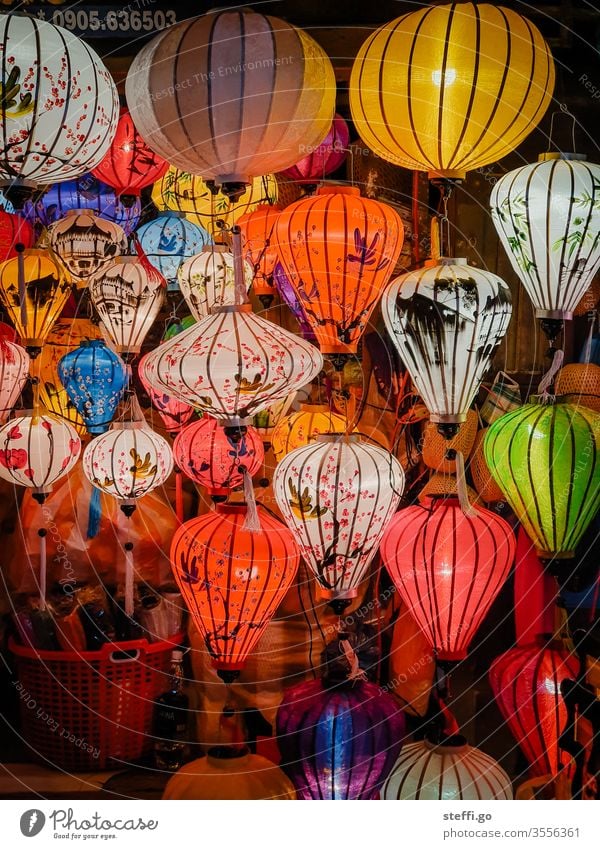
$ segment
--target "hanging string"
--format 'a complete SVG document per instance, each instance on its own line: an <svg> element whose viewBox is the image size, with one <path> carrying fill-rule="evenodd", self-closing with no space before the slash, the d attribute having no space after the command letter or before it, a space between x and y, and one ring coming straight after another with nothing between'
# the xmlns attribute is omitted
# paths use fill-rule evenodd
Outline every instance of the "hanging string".
<svg viewBox="0 0 600 849"><path fill-rule="evenodd" d="M40 610L46 610L47 581L47 552L46 537L47 531L43 528L38 529L39 545L39 580L40 602Z"/></svg>
<svg viewBox="0 0 600 849"><path fill-rule="evenodd" d="M445 453L448 459L452 459L452 454L454 454L456 474L456 481L457 493L461 509L465 515L472 517L477 515L477 511L469 502L465 473L464 456L462 452L451 449Z"/></svg>
<svg viewBox="0 0 600 849"><path fill-rule="evenodd" d="M243 473L244 496L247 508L245 520L242 528L251 532L260 532L262 529L260 523L251 475L246 466L240 465L238 470Z"/></svg>
<svg viewBox="0 0 600 849"><path fill-rule="evenodd" d="M244 263L242 253L241 228L236 225L231 228L235 289L235 301L236 305L247 304L249 302L245 285L244 274Z"/></svg>
<svg viewBox="0 0 600 849"><path fill-rule="evenodd" d="M22 243L15 244L15 249L17 253L18 282L18 286L20 306L20 313L21 323L25 332L27 325L26 292L24 258L24 252L25 248Z"/></svg>
<svg viewBox="0 0 600 849"><path fill-rule="evenodd" d="M551 366L543 376L538 386L538 395L540 395L542 401L547 401L550 396L548 389L553 383L556 375L562 366L564 359L564 351L560 349L555 350Z"/></svg>
<svg viewBox="0 0 600 849"><path fill-rule="evenodd" d="M591 359L591 351L593 338L597 317L597 310L589 310L587 316L589 325L586 340L583 351L583 363L589 364Z"/></svg>
<svg viewBox="0 0 600 849"><path fill-rule="evenodd" d="M563 103L559 105L559 110L556 110L552 113L551 118L548 139L548 146L546 153L550 152L553 141L554 120L556 115L563 115L572 119L572 152L576 153L575 131L576 125L576 118L569 110L566 104Z"/></svg>
<svg viewBox="0 0 600 849"><path fill-rule="evenodd" d="M349 671L347 675L347 681L365 681L367 678L366 672L360 668L359 660L355 651L347 639L342 639L339 644L349 667Z"/></svg>
<svg viewBox="0 0 600 849"><path fill-rule="evenodd" d="M125 556L125 576L124 603L125 613L127 617L132 618L134 611L134 576L133 543L129 541L124 544Z"/></svg>
<svg viewBox="0 0 600 849"><path fill-rule="evenodd" d="M413 251L413 257L415 265L420 265L419 225L419 200L418 196L419 182L419 172L413 170L412 179L412 229Z"/></svg>

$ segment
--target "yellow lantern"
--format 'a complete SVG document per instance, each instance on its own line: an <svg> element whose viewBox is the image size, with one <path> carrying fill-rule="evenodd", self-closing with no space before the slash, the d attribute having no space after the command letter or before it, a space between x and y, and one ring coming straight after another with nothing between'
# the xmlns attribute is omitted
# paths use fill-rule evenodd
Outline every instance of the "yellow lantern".
<svg viewBox="0 0 600 849"><path fill-rule="evenodd" d="M304 446L315 440L317 435L329 433L340 433L345 431L347 426L346 418L332 411L328 404L318 404L304 403L300 405L300 410L282 418L273 430L271 437L271 443L274 454L278 462L294 449Z"/></svg>
<svg viewBox="0 0 600 849"><path fill-rule="evenodd" d="M516 147L538 125L550 102L554 86L555 70L550 50L538 29L528 20L516 12L494 5L468 2L423 8L400 17L376 30L360 48L352 69L350 81L350 104L353 121L363 141L380 157L402 167L430 172L431 176L462 179L468 171L499 160Z"/></svg>

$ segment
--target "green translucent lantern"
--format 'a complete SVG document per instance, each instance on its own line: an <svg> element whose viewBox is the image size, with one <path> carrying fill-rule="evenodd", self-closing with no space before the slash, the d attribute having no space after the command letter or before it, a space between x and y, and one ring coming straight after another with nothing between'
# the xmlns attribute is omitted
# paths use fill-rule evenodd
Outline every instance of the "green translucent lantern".
<svg viewBox="0 0 600 849"><path fill-rule="evenodd" d="M562 403L547 404L531 403L501 417L489 427L484 442L485 458L493 476L536 548L539 556L545 559L573 557L575 549L600 506L600 416L588 408Z"/></svg>

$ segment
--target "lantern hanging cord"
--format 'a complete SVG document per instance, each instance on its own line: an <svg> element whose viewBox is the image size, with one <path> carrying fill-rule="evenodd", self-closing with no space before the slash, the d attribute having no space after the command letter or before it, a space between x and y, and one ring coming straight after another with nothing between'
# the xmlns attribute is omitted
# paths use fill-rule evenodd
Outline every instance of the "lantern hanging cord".
<svg viewBox="0 0 600 849"><path fill-rule="evenodd" d="M464 456L462 452L452 449L446 450L446 459L455 460L456 482L457 494L462 512L467 516L472 517L477 516L477 511L469 501L465 473Z"/></svg>
<svg viewBox="0 0 600 849"><path fill-rule="evenodd" d="M241 228L236 225L231 228L235 287L235 301L236 305L240 305L249 303L244 278L244 262L242 254Z"/></svg>
<svg viewBox="0 0 600 849"><path fill-rule="evenodd" d="M560 349L555 350L551 366L543 376L538 386L538 393L541 397L542 402L548 401L552 394L548 390L553 383L556 375L562 366L564 359L564 351Z"/></svg>
<svg viewBox="0 0 600 849"><path fill-rule="evenodd" d="M450 256L450 224L448 214L448 207L449 195L450 193L444 185L441 191L441 206L443 211L440 217L440 256L441 258Z"/></svg>
<svg viewBox="0 0 600 849"><path fill-rule="evenodd" d="M575 138L576 118L569 110L565 103L561 103L559 106L559 110L554 111L551 116L548 140L548 147L546 152L550 152L552 146L553 140L554 120L557 115L564 115L567 117L571 118L572 124L572 152L576 154L576 143Z"/></svg>

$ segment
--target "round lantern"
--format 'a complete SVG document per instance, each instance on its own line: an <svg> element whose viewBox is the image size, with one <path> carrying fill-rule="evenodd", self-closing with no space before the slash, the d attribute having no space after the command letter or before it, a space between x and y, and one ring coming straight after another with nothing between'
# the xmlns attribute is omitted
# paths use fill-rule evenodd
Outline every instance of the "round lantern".
<svg viewBox="0 0 600 849"><path fill-rule="evenodd" d="M559 752L558 739L566 727L567 711L560 690L561 682L566 679L577 680L579 664L576 658L560 647L552 645L541 647L533 645L520 648L513 648L501 655L492 663L489 674L491 686L498 706L511 732L529 763L533 775L557 774L562 764L569 763L570 757Z"/></svg>
<svg viewBox="0 0 600 849"><path fill-rule="evenodd" d="M167 431L172 435L180 432L182 428L188 424L194 415L194 408L189 405L167 395L162 392L158 392L153 389L145 378L143 365L146 354L139 360L138 371L138 375L143 386L150 399L152 404L158 412L161 419Z"/></svg>
<svg viewBox="0 0 600 849"><path fill-rule="evenodd" d="M260 533L244 528L247 510L246 505L218 504L215 511L189 521L180 526L173 538L171 549L172 570L186 605L205 642L207 650L222 678L232 680L244 664L291 585L299 565L299 553L293 534L259 505Z"/></svg>
<svg viewBox="0 0 600 849"><path fill-rule="evenodd" d="M22 244L24 248L29 248L33 247L35 240L34 232L28 221L19 215L6 212L0 208L0 263L10 259L18 255L14 247L18 244Z"/></svg>
<svg viewBox="0 0 600 849"><path fill-rule="evenodd" d="M72 210L49 228L50 246L73 279L83 284L117 255L127 251L127 240L124 232L120 226L112 222L99 218L92 211Z"/></svg>
<svg viewBox="0 0 600 849"><path fill-rule="evenodd" d="M515 272L523 284L535 308L536 317L552 321L572 318L575 309L587 290L600 266L600 240L597 236L600 228L600 166L582 161L586 158L573 154L543 154L539 162L509 172L494 184L490 200L492 218L499 237Z"/></svg>
<svg viewBox="0 0 600 849"><path fill-rule="evenodd" d="M404 472L395 457L385 450L362 442L358 435L321 434L314 443L291 452L277 465L273 479L274 494L285 521L297 536L303 558L316 576L322 596L340 603L334 606L341 608L357 595L357 589L378 549L381 538L397 507L404 488Z"/></svg>
<svg viewBox="0 0 600 849"><path fill-rule="evenodd" d="M495 760L482 751L467 744L466 739L457 734L438 745L425 740L409 744L404 747L382 789L381 796L382 800L424 800L435 801L476 800L512 800L513 796L510 778Z"/></svg>
<svg viewBox="0 0 600 849"><path fill-rule="evenodd" d="M154 219L138 228L137 233L141 245L149 261L163 276L171 288L178 289L177 282L178 270L186 258L193 256L212 240L208 233L192 222L187 220L183 214L171 212L161 213Z"/></svg>
<svg viewBox="0 0 600 849"><path fill-rule="evenodd" d="M261 438L253 427L246 427L244 433L231 435L215 419L204 417L198 421L188 425L177 435L173 447L173 452L176 464L186 476L196 483L206 488L212 497L221 498L228 495L232 489L242 487L244 480L243 474L244 468L252 478L260 469L264 460L264 451Z"/></svg>
<svg viewBox="0 0 600 849"><path fill-rule="evenodd" d="M487 504L502 501L504 496L502 491L494 479L485 459L484 448L484 442L487 431L487 427L478 432L475 441L472 454L469 460L469 468L477 494Z"/></svg>
<svg viewBox="0 0 600 849"><path fill-rule="evenodd" d="M244 214L238 221L242 236L242 246L245 259L251 264L254 273L253 286L253 294L259 298L267 309L275 292L273 280L274 267L278 261L278 257L274 242L273 234L275 223L282 208L277 205L261 204L252 211Z"/></svg>
<svg viewBox="0 0 600 849"><path fill-rule="evenodd" d="M361 138L375 154L400 166L450 178L463 178L465 172L499 160L518 146L542 118L551 101L555 74L551 52L539 31L531 22L514 11L489 4L478 4L467 2L428 7L406 14L384 25L370 35L358 52L350 76L350 106L354 124Z"/></svg>
<svg viewBox="0 0 600 849"><path fill-rule="evenodd" d="M4 129L2 151L0 155L0 181L11 186L10 192L16 204L36 186L62 182L79 176L99 163L110 145L116 129L119 106L117 90L111 76L96 53L85 43L66 30L32 16L4 15L0 19L0 41L2 56L2 87L4 94L0 107L1 122Z"/></svg>
<svg viewBox="0 0 600 849"><path fill-rule="evenodd" d="M440 431L451 438L457 431L456 425L463 422L496 350L507 330L512 312L510 290L504 281L492 273L468 266L466 259L441 259L439 265L425 268L399 276L385 292L382 301L382 312L386 328L430 414L431 421L440 424Z"/></svg>
<svg viewBox="0 0 600 849"><path fill-rule="evenodd" d="M102 340L82 341L78 348L64 355L58 364L59 377L70 399L85 423L89 433L94 434L104 433L108 428L126 387L128 382L127 370L121 358L111 350Z"/></svg>
<svg viewBox="0 0 600 849"><path fill-rule="evenodd" d="M311 148L303 144L300 145L299 152L305 154L295 165L283 171L283 175L296 182L312 184L321 180L338 169L345 160L349 142L349 131L348 126L343 118L336 114L328 133L320 144Z"/></svg>
<svg viewBox="0 0 600 849"><path fill-rule="evenodd" d="M322 359L317 349L276 325L252 313L250 304L221 307L186 331L163 343L145 358L143 368L145 378L154 389L185 402L218 419L234 426L245 422L249 417L288 395L291 391L307 384L318 375L322 367Z"/></svg>
<svg viewBox="0 0 600 849"><path fill-rule="evenodd" d="M361 197L359 188L345 186L325 186L318 189L316 196L302 199L285 208L278 218L274 230L275 246L288 279L296 293L322 352L328 354L356 353L359 340L400 255L403 239L403 226L401 218L395 210L381 202Z"/></svg>
<svg viewBox="0 0 600 849"><path fill-rule="evenodd" d="M326 404L318 404L304 403L300 405L300 410L283 417L274 428L271 435L271 443L274 455L278 462L293 450L308 444L320 434L333 433L343 433L346 429L348 423L345 417L333 412L330 406Z"/></svg>
<svg viewBox="0 0 600 849"><path fill-rule="evenodd" d="M178 273L179 287L192 313L198 321L209 315L213 308L236 304L236 291L234 275L234 261L232 252L224 245L206 245L201 252L187 260L180 266ZM248 262L244 262L244 278L247 289L252 284L253 276L252 268Z"/></svg>
<svg viewBox="0 0 600 849"><path fill-rule="evenodd" d="M11 419L0 428L0 477L14 484L32 489L34 498L42 503L54 483L67 474L77 462L81 449L81 442L74 428L69 424L51 415L30 412L26 415Z"/></svg>
<svg viewBox="0 0 600 849"><path fill-rule="evenodd" d="M489 510L478 508L470 513L463 512L458 498L431 498L426 506L414 505L399 511L389 524L383 536L381 547L382 559L403 600L440 660L461 660L466 657L469 645L510 571L515 556L516 544L514 533L508 523Z"/></svg>
<svg viewBox="0 0 600 849"><path fill-rule="evenodd" d="M133 61L126 80L127 102L136 126L150 147L178 168L236 187L249 183L251 178L283 169L295 163L299 144L316 145L322 141L330 127L334 112L336 89L333 67L324 50L305 32L281 20L244 8L214 11L174 26L161 33L140 51Z"/></svg>
<svg viewBox="0 0 600 849"><path fill-rule="evenodd" d="M102 322L102 326L119 353L124 354L139 353L143 342L163 304L165 288L163 279L149 263L143 262L136 256L120 256L111 264L102 269L89 283L90 296Z"/></svg>
<svg viewBox="0 0 600 849"><path fill-rule="evenodd" d="M303 309L301 302L290 282L281 263L278 261L275 266L273 276L274 281L281 300L286 304L292 313L298 324L300 332L304 339L308 341L315 342L315 335Z"/></svg>
<svg viewBox="0 0 600 849"><path fill-rule="evenodd" d="M575 549L600 506L600 464L597 457L600 447L600 415L582 406L546 403L542 404L528 404L499 418L488 428L484 442L485 459L498 485L535 546L539 556L545 559L573 557Z"/></svg>
<svg viewBox="0 0 600 849"><path fill-rule="evenodd" d="M114 189L116 194L126 206L131 206L140 195L141 189L152 184L161 178L169 167L168 163L150 149L136 129L128 110L121 108L115 135L103 159L92 172L97 178Z"/></svg>
<svg viewBox="0 0 600 849"><path fill-rule="evenodd" d="M600 413L600 366L590 362L581 362L579 363L570 363L562 367L557 374L554 383L554 393L561 398L562 402L585 406Z"/></svg>
<svg viewBox="0 0 600 849"><path fill-rule="evenodd" d="M30 359L25 349L15 343L0 337L0 424L5 422L10 412L19 398L27 380L30 364Z"/></svg>

